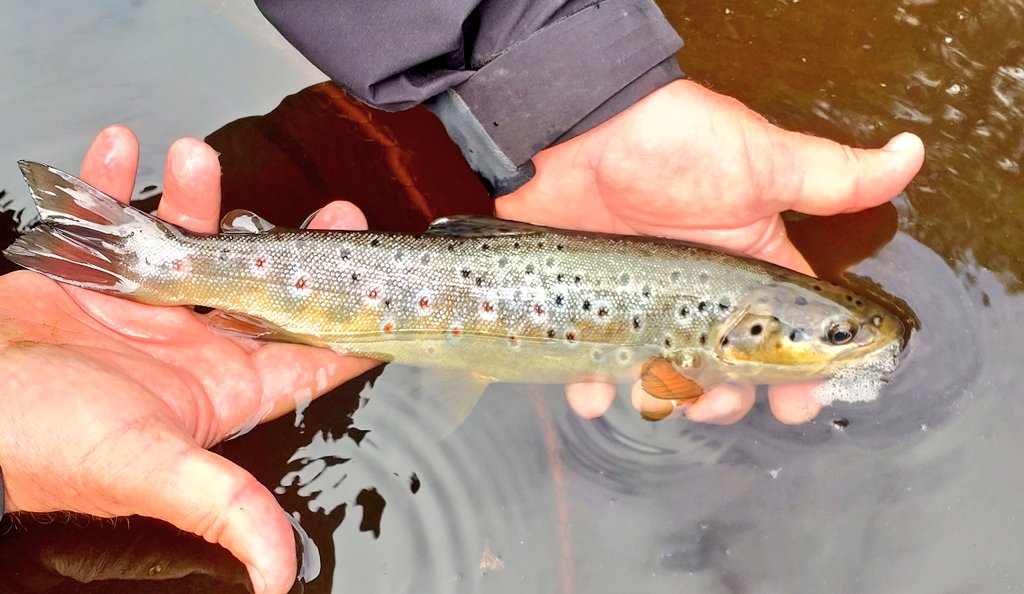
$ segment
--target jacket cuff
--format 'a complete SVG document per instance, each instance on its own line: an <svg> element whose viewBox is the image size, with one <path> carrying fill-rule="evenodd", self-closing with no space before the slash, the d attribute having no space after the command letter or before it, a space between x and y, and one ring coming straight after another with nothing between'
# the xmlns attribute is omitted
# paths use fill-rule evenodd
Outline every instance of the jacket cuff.
<svg viewBox="0 0 1024 594"><path fill-rule="evenodd" d="M468 80L429 100L425 105L440 118L470 164L495 194L509 193L530 179L533 171L530 158L544 148L586 132L654 90L683 76L673 56L683 43L652 0L606 0L579 11L543 29L484 64Z"/></svg>

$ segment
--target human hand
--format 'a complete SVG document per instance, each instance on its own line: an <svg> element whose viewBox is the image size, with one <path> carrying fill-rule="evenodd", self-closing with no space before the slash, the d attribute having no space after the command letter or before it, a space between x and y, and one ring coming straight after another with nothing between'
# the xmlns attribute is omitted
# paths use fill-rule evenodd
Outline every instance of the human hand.
<svg viewBox="0 0 1024 594"><path fill-rule="evenodd" d="M62 285L31 272L20 271L0 277L0 397L5 405L0 413L0 467L4 471L8 511L48 512L66 510L104 517L138 514L158 518L227 548L245 564L257 593L285 593L295 583L296 561L292 527L273 495L248 472L204 448L295 408L297 399L312 399L378 363L364 359L344 357L327 350L296 345L260 343L213 334L196 314L184 307L154 307ZM165 191L157 212L160 218L198 233L217 232L220 204L220 169L214 149L195 139L181 139L170 147L165 174ZM90 148L82 164L81 178L125 202L131 197L138 161L138 143L130 130L115 126L102 131ZM365 218L349 203L333 203L319 212L311 228L365 228Z"/></svg>
<svg viewBox="0 0 1024 594"><path fill-rule="evenodd" d="M920 138L902 133L880 150L855 149L827 140L782 130L733 99L714 93L691 81L676 81L658 90L591 131L539 153L534 159L537 172L534 179L512 194L498 199L496 209L500 217L581 230L674 237L716 246L812 274L811 268L788 239L779 213L789 210L821 216L862 210L886 202L904 188L922 166L924 151ZM754 386L723 385L708 392L686 410L686 416L695 421L731 423L743 417L754 404ZM776 417L784 423L802 423L816 416L821 407L810 393L815 383L771 386L768 403ZM571 385L567 393L574 410L585 416L599 416L609 406L615 392L611 386L596 383ZM634 405L641 395L634 388Z"/></svg>

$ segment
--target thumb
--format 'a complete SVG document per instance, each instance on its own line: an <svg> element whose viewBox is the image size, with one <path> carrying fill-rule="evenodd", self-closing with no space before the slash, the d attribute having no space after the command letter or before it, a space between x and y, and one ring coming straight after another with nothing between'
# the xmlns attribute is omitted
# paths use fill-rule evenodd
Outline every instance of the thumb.
<svg viewBox="0 0 1024 594"><path fill-rule="evenodd" d="M779 198L789 197L789 208L806 214L827 215L863 210L886 202L902 191L922 167L924 156L924 147L920 138L908 131L893 137L882 149L864 149L852 148L829 140L776 129L777 133L784 135L776 145L774 150L790 163L774 163L789 174L773 176L782 183L777 184L772 193Z"/></svg>
<svg viewBox="0 0 1024 594"><path fill-rule="evenodd" d="M272 494L248 472L224 458L199 447L183 434L177 443L169 443L165 449L179 450L169 455L149 455L136 457L136 463L144 467L130 470L122 476L146 477L125 494L136 503L130 508L141 514L161 519L224 547L245 565L256 594L284 594L293 586L296 576L296 554L293 533L288 519Z"/></svg>

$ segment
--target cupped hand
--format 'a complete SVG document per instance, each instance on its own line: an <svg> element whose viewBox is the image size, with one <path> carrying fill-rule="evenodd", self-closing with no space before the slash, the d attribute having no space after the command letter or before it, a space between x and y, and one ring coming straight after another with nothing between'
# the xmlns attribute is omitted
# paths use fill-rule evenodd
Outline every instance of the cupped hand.
<svg viewBox="0 0 1024 594"><path fill-rule="evenodd" d="M720 247L811 274L812 270L787 237L779 213L789 210L821 216L862 210L886 202L903 189L922 166L924 151L922 141L908 132L894 137L883 149L865 150L778 128L737 101L715 93L689 81L677 81L663 87L586 134L540 152L535 158L536 177L513 194L498 199L497 212L500 217L581 230L674 237ZM742 418L754 404L753 386L724 385L708 392L686 410L686 416L695 421L730 423ZM815 417L821 407L811 394L812 384L772 386L768 401L775 416L785 423L801 423ZM575 410L590 417L602 414L615 392L601 383L571 385L567 393Z"/></svg>
<svg viewBox="0 0 1024 594"><path fill-rule="evenodd" d="M213 334L196 314L184 307L153 307L65 286L28 271L0 276L0 393L4 406L0 421L0 467L4 472L8 511L44 512L66 510L105 517L138 514L159 518L227 548L246 565L257 593L284 593L295 583L296 561L292 527L273 495L248 472L204 448L295 408L297 399L312 399L378 363L300 345L264 344ZM220 170L215 151L201 141L185 138L174 143L168 152L164 195L157 212L160 218L199 233L217 232L220 203ZM138 163L138 144L130 130L114 126L103 131L87 151L80 177L120 200L129 201ZM310 226L322 228L366 228L363 216L351 203L334 203L321 210Z"/></svg>

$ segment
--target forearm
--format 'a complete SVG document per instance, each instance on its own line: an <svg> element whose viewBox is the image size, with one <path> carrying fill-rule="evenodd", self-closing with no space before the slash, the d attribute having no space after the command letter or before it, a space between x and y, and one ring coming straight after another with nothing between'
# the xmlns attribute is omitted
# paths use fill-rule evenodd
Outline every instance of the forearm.
<svg viewBox="0 0 1024 594"><path fill-rule="evenodd" d="M655 89L682 76L673 57L682 42L651 0L570 1L557 3L491 1L458 3L421 0L396 0L375 4L371 11L349 2L307 2L300 5L279 0L256 0L263 12L302 53L359 99L382 109L402 109L425 101L442 120L475 169L499 191L509 191L529 178L529 158L544 148L581 134L616 114Z"/></svg>

